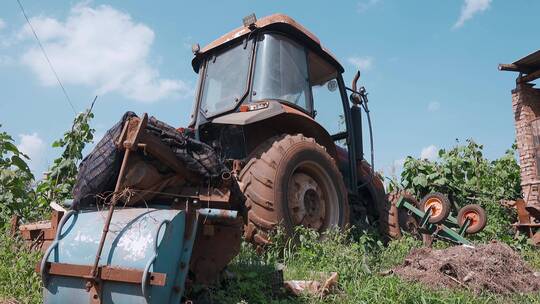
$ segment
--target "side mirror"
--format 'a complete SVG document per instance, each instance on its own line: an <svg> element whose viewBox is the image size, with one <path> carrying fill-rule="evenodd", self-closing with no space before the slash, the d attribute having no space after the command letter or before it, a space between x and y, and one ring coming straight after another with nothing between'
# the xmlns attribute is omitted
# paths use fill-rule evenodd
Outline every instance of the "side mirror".
<svg viewBox="0 0 540 304"><path fill-rule="evenodd" d="M361 98L360 94L357 93L357 83L361 75L359 69L352 80L352 91L353 91L350 96L350 98L351 102L355 105L357 105L361 103Z"/></svg>

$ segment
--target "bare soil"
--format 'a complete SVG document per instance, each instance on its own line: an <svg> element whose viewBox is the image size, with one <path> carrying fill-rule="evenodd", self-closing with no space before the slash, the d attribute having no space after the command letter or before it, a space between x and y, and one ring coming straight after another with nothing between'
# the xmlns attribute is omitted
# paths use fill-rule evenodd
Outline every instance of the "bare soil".
<svg viewBox="0 0 540 304"><path fill-rule="evenodd" d="M526 293L540 290L540 278L536 272L527 265L520 255L507 245L499 242L493 242L488 244L473 247L467 246L456 246L440 250L425 248L413 249L406 258L402 264L394 268L391 272L404 279L419 282L433 288L464 288L476 293L487 291L500 294L517 293Z"/></svg>

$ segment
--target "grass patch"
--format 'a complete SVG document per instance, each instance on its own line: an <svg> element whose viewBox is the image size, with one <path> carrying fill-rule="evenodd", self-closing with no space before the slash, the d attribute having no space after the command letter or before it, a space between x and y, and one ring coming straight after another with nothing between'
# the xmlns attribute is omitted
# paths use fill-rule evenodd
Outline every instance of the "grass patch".
<svg viewBox="0 0 540 304"><path fill-rule="evenodd" d="M401 263L412 248L421 246L421 242L409 237L391 243L385 247L381 246L368 233L359 238L353 238L350 233L342 234L331 232L323 236L323 242L319 241L319 236L311 231L300 229L297 236L297 245L283 244L270 247L264 255L258 255L250 245L244 245L240 254L229 267L234 276L221 286L209 292L211 303L388 303L536 303L540 303L540 293L505 296L489 293L475 295L465 290L455 289L445 289L433 290L424 285L404 281L394 276L383 276L378 273ZM318 272L330 272L334 271L339 273L339 291L323 298L309 296L295 297L289 296L284 293L272 293L272 274L275 263L281 263L285 266L284 273L285 280L295 279L300 280L315 278ZM536 268L540 268L540 254L535 248L525 247L521 252L530 265Z"/></svg>
<svg viewBox="0 0 540 304"><path fill-rule="evenodd" d="M203 303L270 303L275 304L296 303L464 303L540 303L540 293L505 296L488 293L476 295L464 290L451 290L447 289L433 290L417 283L406 282L394 276L383 276L378 273L401 263L411 249L421 246L421 242L411 237L406 237L399 241L392 242L387 246L383 246L370 234L361 234L330 232L324 235L322 242L319 235L309 230L298 229L295 244L285 241L279 233L274 237L275 245L269 247L264 254L257 253L251 245L244 243L239 254L227 269L229 278L219 285L208 289L194 287L189 296ZM40 276L34 272L34 267L41 254L29 252L20 239L3 234L0 238L0 301L16 299L20 303L42 303ZM319 272L339 272L339 291L324 298L306 296L296 297L289 295L274 284L279 282L275 277L275 266L279 263L284 266L284 280L302 280L316 278ZM527 262L536 269L540 269L540 253L537 249L527 246L522 246L520 252ZM442 247L444 243L438 243L438 247Z"/></svg>
<svg viewBox="0 0 540 304"><path fill-rule="evenodd" d="M10 237L5 229L0 238L0 303L6 301L15 299L20 303L42 303L41 288L41 281L40 277L35 271L35 265L40 259L42 253L29 251L24 245L22 240L17 237Z"/></svg>

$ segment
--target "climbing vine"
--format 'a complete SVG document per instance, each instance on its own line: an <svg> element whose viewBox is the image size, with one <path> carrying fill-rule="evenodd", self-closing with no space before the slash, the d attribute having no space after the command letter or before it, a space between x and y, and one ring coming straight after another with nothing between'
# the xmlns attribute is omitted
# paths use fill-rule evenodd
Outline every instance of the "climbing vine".
<svg viewBox="0 0 540 304"><path fill-rule="evenodd" d="M32 191L32 182L34 178L27 164L29 157L21 152L14 143L13 138L3 130L0 134L0 225L4 225L14 214L28 214L32 212L32 206L26 203L33 200Z"/></svg>
<svg viewBox="0 0 540 304"><path fill-rule="evenodd" d="M5 226L14 214L25 220L39 219L48 209L49 203L53 201L60 202L71 197L71 191L76 179L78 165L82 157L82 153L85 146L93 141L93 134L95 130L90 127L90 121L94 117L91 106L89 109L75 117L71 129L64 133L63 137L53 143L53 147L63 149L62 153L53 163L42 180L36 181L27 164L30 158L19 150L15 144L13 138L5 132L0 132L0 226Z"/></svg>
<svg viewBox="0 0 540 304"><path fill-rule="evenodd" d="M64 133L63 137L53 143L52 146L56 148L64 148L61 156L54 160L44 179L39 182L36 189L37 194L37 203L38 207L43 208L53 201L60 203L65 200L71 197L71 192L76 180L76 176L78 171L78 165L83 156L82 153L85 146L93 141L94 129L90 127L90 120L94 117L92 107L84 112L77 115L74 120L71 130Z"/></svg>

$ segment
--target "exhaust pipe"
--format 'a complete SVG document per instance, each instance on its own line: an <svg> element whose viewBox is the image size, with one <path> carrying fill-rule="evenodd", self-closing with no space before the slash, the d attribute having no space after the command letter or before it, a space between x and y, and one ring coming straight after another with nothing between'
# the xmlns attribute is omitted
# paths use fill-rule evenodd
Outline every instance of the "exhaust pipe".
<svg viewBox="0 0 540 304"><path fill-rule="evenodd" d="M223 185L228 187L229 186L231 185L232 181L232 175L230 171L223 171L221 174L221 178L223 182Z"/></svg>
<svg viewBox="0 0 540 304"><path fill-rule="evenodd" d="M230 180L232 177L232 175L230 171L226 171L222 172L221 176L222 180L226 181L230 181Z"/></svg>

